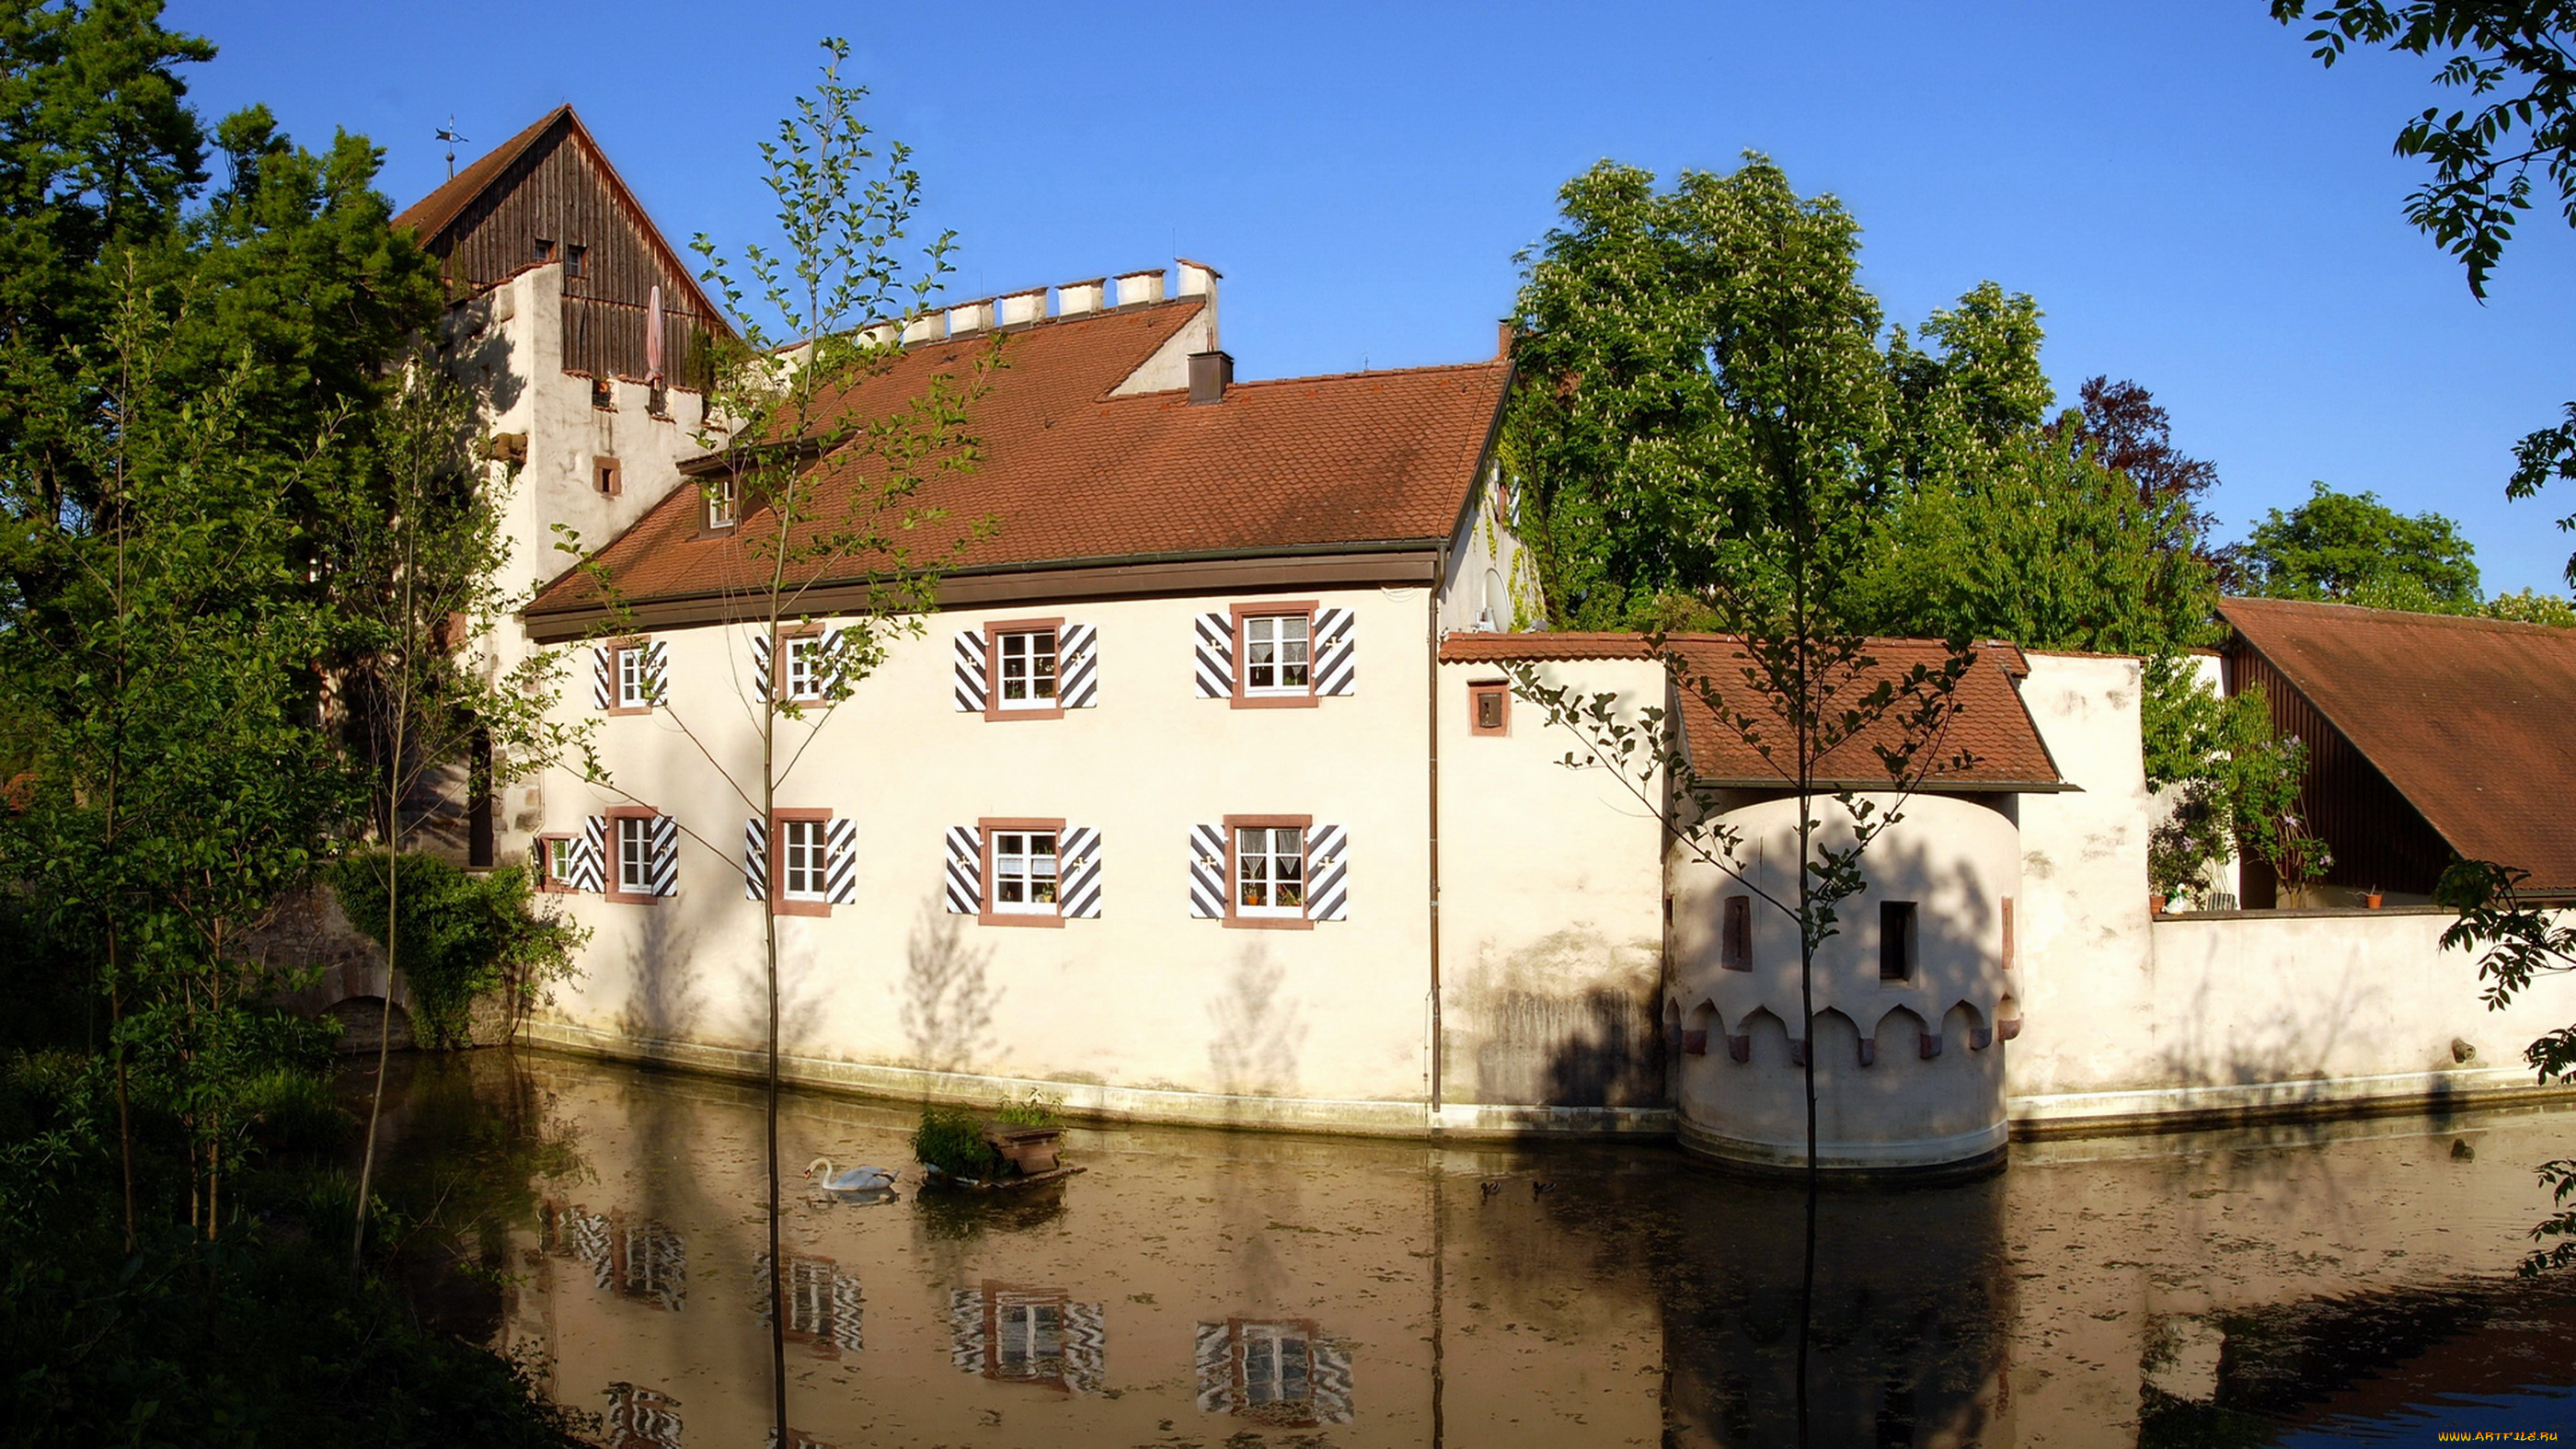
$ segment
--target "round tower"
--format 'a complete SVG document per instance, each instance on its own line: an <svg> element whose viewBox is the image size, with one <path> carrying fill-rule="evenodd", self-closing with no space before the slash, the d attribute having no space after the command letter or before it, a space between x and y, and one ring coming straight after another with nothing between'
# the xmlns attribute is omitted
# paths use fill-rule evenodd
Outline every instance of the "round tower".
<svg viewBox="0 0 2576 1449"><path fill-rule="evenodd" d="M1839 907L1836 932L1815 952L1811 1017L1802 1011L1796 920L1775 903L1796 904L1798 800L1788 795L1745 796L1727 805L1718 822L1737 839L1738 876L1679 851L1672 863L1673 918L1667 1024L1678 1040L1675 1098L1682 1146L1707 1157L1758 1169L1794 1169L1805 1163L1805 1061L1815 1057L1818 1162L1827 1170L1940 1174L1974 1172L1999 1163L2006 1143L2004 1044L2020 1027L2012 958L2021 858L2014 795L1917 795L1902 802L1900 822L1877 838L1860 861L1865 887ZM1849 846L1853 822L1838 802L1816 799L1816 849ZM1883 811L1894 797L1871 797Z"/></svg>

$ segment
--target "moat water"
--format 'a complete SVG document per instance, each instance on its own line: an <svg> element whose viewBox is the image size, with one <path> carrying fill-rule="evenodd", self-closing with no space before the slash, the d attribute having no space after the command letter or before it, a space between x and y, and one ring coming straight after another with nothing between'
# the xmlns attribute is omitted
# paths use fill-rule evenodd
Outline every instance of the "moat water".
<svg viewBox="0 0 2576 1449"><path fill-rule="evenodd" d="M1434 1145L1153 1128L1071 1129L1064 1145L1083 1175L1010 1194L924 1193L904 1143L912 1113L894 1106L791 1093L779 1129L790 1174L814 1157L903 1169L891 1198L825 1201L792 1177L787 1241L791 1443L819 1446L1494 1446L1795 1444L1803 1194L1716 1174L1661 1144ZM2007 1172L1976 1184L1824 1196L1811 1344L1809 1442L1820 1446L2432 1444L2451 1432L2576 1434L2576 1282L2514 1276L2550 1203L2532 1166L2576 1153L2576 1110L2544 1109L2173 1136L2015 1144ZM399 1062L391 1154L392 1191L417 1217L423 1288L441 1315L531 1362L541 1383L619 1449L754 1449L771 1441L760 1095L748 1087L543 1055L488 1052Z"/></svg>

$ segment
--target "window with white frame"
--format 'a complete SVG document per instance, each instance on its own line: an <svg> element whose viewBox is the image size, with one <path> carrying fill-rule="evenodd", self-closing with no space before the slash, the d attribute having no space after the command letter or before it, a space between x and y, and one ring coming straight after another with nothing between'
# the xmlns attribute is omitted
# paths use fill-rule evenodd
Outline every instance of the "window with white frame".
<svg viewBox="0 0 2576 1449"><path fill-rule="evenodd" d="M622 816L614 819L615 835L616 877L619 894L650 895L653 890L653 819L641 816Z"/></svg>
<svg viewBox="0 0 2576 1449"><path fill-rule="evenodd" d="M567 836L543 836L543 864L546 881L554 888L564 890L572 889L576 874L577 847L574 838Z"/></svg>
<svg viewBox="0 0 2576 1449"><path fill-rule="evenodd" d="M821 700L825 695L824 674L822 659L824 641L819 636L785 639L785 693L789 699L803 701Z"/></svg>
<svg viewBox="0 0 2576 1449"><path fill-rule="evenodd" d="M1065 1371L1064 1311L1061 1302L1041 1301L1005 1301L994 1305L995 1342L992 1370L995 1377L1006 1379L1042 1379L1062 1377Z"/></svg>
<svg viewBox="0 0 2576 1449"><path fill-rule="evenodd" d="M784 898L791 901L823 902L828 900L828 821L791 819L779 821L778 829L781 864L781 887Z"/></svg>
<svg viewBox="0 0 2576 1449"><path fill-rule="evenodd" d="M1303 614L1282 615L1249 615L1243 619L1244 689L1247 695L1303 694L1310 690L1310 658L1309 617Z"/></svg>
<svg viewBox="0 0 2576 1449"><path fill-rule="evenodd" d="M1241 1359L1245 1408L1256 1410L1270 1405L1307 1405L1312 1396L1312 1357L1308 1332L1304 1324L1260 1322L1240 1325L1238 1343Z"/></svg>
<svg viewBox="0 0 2576 1449"><path fill-rule="evenodd" d="M1289 826L1237 827L1235 840L1236 910L1237 915L1290 917L1302 915L1306 907L1305 834L1303 827Z"/></svg>
<svg viewBox="0 0 2576 1449"><path fill-rule="evenodd" d="M1058 633L1051 628L1000 633L996 636L998 703L1002 709L1052 708L1057 707Z"/></svg>
<svg viewBox="0 0 2576 1449"><path fill-rule="evenodd" d="M651 696L648 647L640 644L618 646L614 653L616 707L620 709L641 709L650 707Z"/></svg>
<svg viewBox="0 0 2576 1449"><path fill-rule="evenodd" d="M732 528L739 520L739 479L726 473L706 489L706 526L711 530Z"/></svg>
<svg viewBox="0 0 2576 1449"><path fill-rule="evenodd" d="M1058 909L1058 837L1054 831L1003 830L993 833L994 876L992 886L992 909L999 914L1055 914Z"/></svg>

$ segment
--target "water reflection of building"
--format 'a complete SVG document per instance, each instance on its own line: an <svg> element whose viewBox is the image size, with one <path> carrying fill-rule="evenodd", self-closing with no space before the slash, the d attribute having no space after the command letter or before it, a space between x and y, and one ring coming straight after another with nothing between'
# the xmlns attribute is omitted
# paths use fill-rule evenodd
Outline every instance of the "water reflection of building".
<svg viewBox="0 0 2576 1449"><path fill-rule="evenodd" d="M785 1337L791 1342L810 1345L818 1356L830 1359L857 1354L862 1348L862 1294L858 1278L840 1270L831 1258L790 1255L784 1294L786 1305ZM756 1272L756 1314L764 1324L768 1321L771 1277L768 1256L761 1254Z"/></svg>
<svg viewBox="0 0 2576 1449"><path fill-rule="evenodd" d="M1815 1295L1809 1331L1809 1442L1818 1446L2012 1443L2007 1366L2012 1304L2004 1242L2004 1187L1990 1181L1897 1194L1829 1192L1819 1204ZM1738 1446L1798 1443L1796 1375L1804 1236L1804 1194L1795 1188L1750 1187L1701 1197L1680 1223L1675 1270L1662 1275L1670 1445Z"/></svg>
<svg viewBox="0 0 2576 1449"><path fill-rule="evenodd" d="M657 1220L632 1217L618 1210L604 1216L548 1198L539 1206L539 1248L546 1253L590 1264L597 1288L667 1311L680 1312L686 1297L686 1244L682 1235Z"/></svg>
<svg viewBox="0 0 2576 1449"><path fill-rule="evenodd" d="M1102 1304L1073 1302L1062 1290L1021 1288L990 1282L975 1290L958 1290L951 1294L952 1362L958 1369L1000 1381L1033 1383L1077 1393L1097 1392L1105 1380L1105 1314Z"/></svg>
<svg viewBox="0 0 2576 1449"><path fill-rule="evenodd" d="M605 1449L682 1449L682 1422L677 1412L679 1401L660 1391L621 1381L607 1387L609 1406L603 1425Z"/></svg>
<svg viewBox="0 0 2576 1449"><path fill-rule="evenodd" d="M1353 1412L1349 1346L1321 1338L1312 1320L1263 1320L1238 1318L1197 1324L1195 1362L1200 1410L1228 1413L1278 1427L1308 1427L1351 1422Z"/></svg>

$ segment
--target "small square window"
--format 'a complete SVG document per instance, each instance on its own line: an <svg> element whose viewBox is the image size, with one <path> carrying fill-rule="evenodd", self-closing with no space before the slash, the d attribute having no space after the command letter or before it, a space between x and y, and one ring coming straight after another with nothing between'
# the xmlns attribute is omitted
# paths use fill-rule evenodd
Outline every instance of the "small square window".
<svg viewBox="0 0 2576 1449"><path fill-rule="evenodd" d="M616 877L619 894L633 896L650 896L653 892L652 867L652 818L637 816L622 816L615 820Z"/></svg>
<svg viewBox="0 0 2576 1449"><path fill-rule="evenodd" d="M574 243L566 248L566 275L575 279L585 275L587 246Z"/></svg>
<svg viewBox="0 0 2576 1449"><path fill-rule="evenodd" d="M789 700L810 702L822 700L826 694L822 653L824 641L817 636L784 639L783 691Z"/></svg>
<svg viewBox="0 0 2576 1449"><path fill-rule="evenodd" d="M1248 615L1243 621L1244 689L1247 696L1302 694L1310 692L1310 644L1308 615Z"/></svg>
<svg viewBox="0 0 2576 1449"><path fill-rule="evenodd" d="M651 708L651 685L646 646L640 645L618 646L614 651L615 691L616 707L625 711Z"/></svg>
<svg viewBox="0 0 2576 1449"><path fill-rule="evenodd" d="M708 486L706 493L706 517L708 530L730 529L739 523L739 479L729 474Z"/></svg>
<svg viewBox="0 0 2576 1449"><path fill-rule="evenodd" d="M534 239L533 248L533 260L540 265L553 261L555 253L555 242L550 238L539 237Z"/></svg>
<svg viewBox="0 0 2576 1449"><path fill-rule="evenodd" d="M827 822L816 820L784 820L778 825L781 894L788 901L821 902L828 899Z"/></svg>
<svg viewBox="0 0 2576 1449"><path fill-rule="evenodd" d="M591 405L597 410L614 410L614 401L611 383L607 378L593 378L591 385Z"/></svg>
<svg viewBox="0 0 2576 1449"><path fill-rule="evenodd" d="M541 868L540 890L567 892L575 889L577 848L574 838L569 835L548 835L539 837Z"/></svg>
<svg viewBox="0 0 2576 1449"><path fill-rule="evenodd" d="M1910 981L1914 975L1916 946L1916 905L1912 902L1887 901L1882 903L1881 912L1879 950L1880 979L1884 982Z"/></svg>
<svg viewBox="0 0 2576 1449"><path fill-rule="evenodd" d="M1237 827L1235 834L1235 906L1237 915L1251 917L1291 917L1303 915L1306 905L1305 830L1301 827Z"/></svg>
<svg viewBox="0 0 2576 1449"><path fill-rule="evenodd" d="M1058 842L1054 831L1005 831L994 832L992 909L996 914L1055 915L1058 910Z"/></svg>
<svg viewBox="0 0 2576 1449"><path fill-rule="evenodd" d="M1052 629L1000 633L996 638L997 674L997 702L1004 710L1053 708L1057 706L1058 633Z"/></svg>
<svg viewBox="0 0 2576 1449"><path fill-rule="evenodd" d="M1481 736L1501 736L1509 733L1509 714L1510 688L1506 680L1477 681L1470 686L1471 734Z"/></svg>

